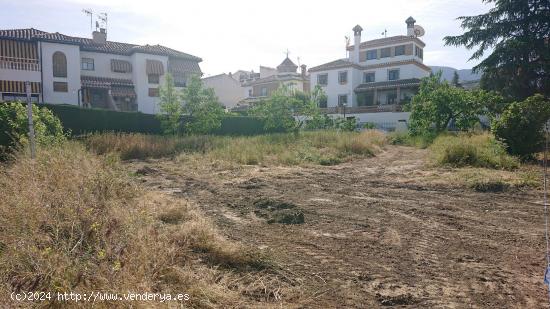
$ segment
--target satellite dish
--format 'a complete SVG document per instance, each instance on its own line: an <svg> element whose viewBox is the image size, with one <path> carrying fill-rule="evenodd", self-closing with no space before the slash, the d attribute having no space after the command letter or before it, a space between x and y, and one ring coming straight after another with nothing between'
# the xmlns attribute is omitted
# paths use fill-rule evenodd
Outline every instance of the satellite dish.
<svg viewBox="0 0 550 309"><path fill-rule="evenodd" d="M425 31L423 27L419 25L415 25L414 28L414 33L415 37L421 37L425 35Z"/></svg>

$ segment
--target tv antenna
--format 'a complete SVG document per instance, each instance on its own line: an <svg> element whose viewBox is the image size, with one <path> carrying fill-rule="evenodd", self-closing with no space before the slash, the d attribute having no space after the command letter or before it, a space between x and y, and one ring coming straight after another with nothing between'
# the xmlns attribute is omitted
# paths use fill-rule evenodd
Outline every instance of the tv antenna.
<svg viewBox="0 0 550 309"><path fill-rule="evenodd" d="M90 32L93 28L92 29L93 22L93 16L94 12L90 9L84 9L81 11L90 17Z"/></svg>
<svg viewBox="0 0 550 309"><path fill-rule="evenodd" d="M387 37L387 29L386 29L380 34L383 35L385 36L383 37Z"/></svg>
<svg viewBox="0 0 550 309"><path fill-rule="evenodd" d="M98 18L100 22L99 24L101 27L99 28L105 28L106 30L107 26L108 16L106 12L102 12L102 13L97 14L97 18Z"/></svg>

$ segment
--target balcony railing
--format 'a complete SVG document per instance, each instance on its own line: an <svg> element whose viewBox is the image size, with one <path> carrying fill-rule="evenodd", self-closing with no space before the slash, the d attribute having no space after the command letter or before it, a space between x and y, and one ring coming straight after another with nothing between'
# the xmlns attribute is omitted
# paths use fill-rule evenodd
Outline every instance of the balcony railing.
<svg viewBox="0 0 550 309"><path fill-rule="evenodd" d="M16 70L35 71L40 71L40 67L38 59L22 58L10 57L0 56L0 69Z"/></svg>
<svg viewBox="0 0 550 309"><path fill-rule="evenodd" d="M388 105L381 105L369 106L347 107L340 107L335 107L321 108L321 112L329 114L342 114L345 112L346 114L361 113L366 113L389 112L400 112L403 110L402 105L394 104Z"/></svg>

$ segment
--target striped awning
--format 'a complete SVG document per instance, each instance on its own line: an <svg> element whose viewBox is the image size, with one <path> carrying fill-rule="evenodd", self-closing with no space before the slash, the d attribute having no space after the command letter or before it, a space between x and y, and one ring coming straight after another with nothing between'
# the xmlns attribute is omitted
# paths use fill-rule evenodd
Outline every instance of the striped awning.
<svg viewBox="0 0 550 309"><path fill-rule="evenodd" d="M112 59L111 62L111 68L112 72L127 73L131 73L132 71L132 66L130 62L124 60Z"/></svg>
<svg viewBox="0 0 550 309"><path fill-rule="evenodd" d="M22 94L26 93L25 85L25 81L14 81L0 80L0 92L9 93L22 93ZM31 93L35 94L39 94L40 92L40 82L31 82Z"/></svg>
<svg viewBox="0 0 550 309"><path fill-rule="evenodd" d="M111 90L111 95L114 97L130 97L135 98L136 96L136 94L133 87L112 87Z"/></svg>
<svg viewBox="0 0 550 309"><path fill-rule="evenodd" d="M169 61L168 69L170 73L174 74L175 73L201 73L201 70L197 61L190 60L184 59L180 59L170 58Z"/></svg>
<svg viewBox="0 0 550 309"><path fill-rule="evenodd" d="M1 58L10 59L17 59L23 62L27 61L30 62L38 62L38 56L36 43L30 42L11 40L0 39L0 52Z"/></svg>
<svg viewBox="0 0 550 309"><path fill-rule="evenodd" d="M158 60L153 60L147 59L146 62L146 74L150 74L163 75L164 73L164 67L162 62Z"/></svg>

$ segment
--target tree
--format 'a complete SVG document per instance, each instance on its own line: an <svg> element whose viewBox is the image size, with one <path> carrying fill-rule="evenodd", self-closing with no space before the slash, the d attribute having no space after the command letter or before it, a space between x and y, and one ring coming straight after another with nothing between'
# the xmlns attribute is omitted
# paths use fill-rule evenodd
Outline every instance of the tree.
<svg viewBox="0 0 550 309"><path fill-rule="evenodd" d="M411 102L405 107L411 112L409 128L412 134L422 134L430 132L438 133L445 130L453 119L457 128L461 130L471 129L479 120L479 116L489 113L487 106L496 105L499 99L498 95L481 90L473 91L468 91L461 88L453 87L447 82L441 80L441 71L429 77L424 78L421 82L418 94L413 97Z"/></svg>
<svg viewBox="0 0 550 309"><path fill-rule="evenodd" d="M192 76L183 92L183 99L184 103L183 108L184 113L191 119L185 123L186 132L194 134L207 134L219 128L220 128L222 119L225 113L225 110L219 102L212 88L204 88L202 82L198 76Z"/></svg>
<svg viewBox="0 0 550 309"><path fill-rule="evenodd" d="M451 84L456 87L461 87L459 80L459 76L456 70L455 69L453 76Z"/></svg>
<svg viewBox="0 0 550 309"><path fill-rule="evenodd" d="M508 151L512 154L521 156L527 158L534 153L542 150L544 145L544 126L550 118L550 102L546 101L542 95L538 94L531 97L521 102L516 102L512 103L507 107L499 118L495 118L492 122L492 131L496 137L506 143Z"/></svg>
<svg viewBox="0 0 550 309"><path fill-rule="evenodd" d="M29 129L28 125L27 110L26 106L20 102L13 102L9 103L4 103L0 104L0 159L5 159L7 154L15 148L19 146L25 146L28 142L28 135ZM59 144L66 140L66 135L64 134L61 122L51 111L44 107L40 108L33 104L32 108L33 112L33 121L36 143L40 146L45 146L50 147L54 145Z"/></svg>
<svg viewBox="0 0 550 309"><path fill-rule="evenodd" d="M175 88L174 81L171 74L167 74L163 85L159 88L160 102L159 100L160 113L158 116L161 122L162 129L165 134L176 134L181 133L182 129L181 124L181 120L184 112L183 105L183 98L182 93Z"/></svg>
<svg viewBox="0 0 550 309"><path fill-rule="evenodd" d="M298 132L307 120L318 119L319 111L319 103L323 99L324 93L320 87L316 87L310 95L302 92L293 90L284 85L276 90L269 98L257 104L253 108L251 113L264 119L266 129L282 129L286 131Z"/></svg>
<svg viewBox="0 0 550 309"><path fill-rule="evenodd" d="M473 68L475 72L482 72L481 87L487 90L496 90L509 99L522 100L536 93L541 93L547 97L550 96L550 47L549 43L550 31L550 2L546 0L481 0L486 3L495 3L495 7L491 9L485 14L474 16L462 16L457 19L462 21L461 26L466 32L458 36L448 36L444 38L445 45L462 46L471 49L477 46L477 50L472 55L470 60L481 58L487 50L493 49L490 55Z"/></svg>

